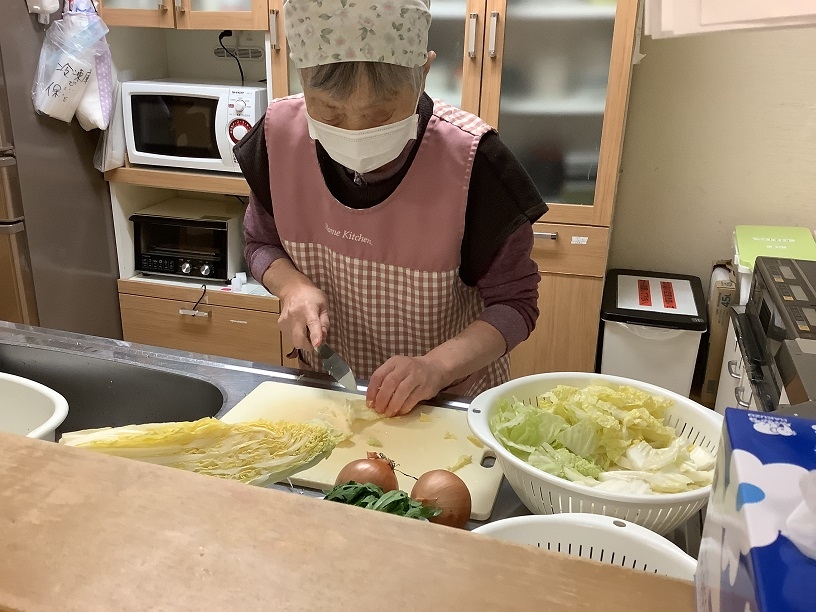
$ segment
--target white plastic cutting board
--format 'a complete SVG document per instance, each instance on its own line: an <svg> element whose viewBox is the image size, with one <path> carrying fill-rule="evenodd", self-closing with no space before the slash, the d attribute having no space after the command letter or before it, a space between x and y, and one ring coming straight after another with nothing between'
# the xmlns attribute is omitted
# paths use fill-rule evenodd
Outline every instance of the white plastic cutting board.
<svg viewBox="0 0 816 612"><path fill-rule="evenodd" d="M233 423L262 419L304 422L321 418L352 436L334 450L329 458L290 478L294 484L324 490L332 487L341 469L355 459L365 458L368 451L381 452L397 463L399 470L417 477L430 470L447 468L454 465L462 455L470 455L473 462L455 472L467 485L472 497L472 519L488 520L494 504L502 476L498 462L488 469L480 464L485 457L495 457L490 449L478 447L467 437L471 435L465 411L421 405L406 416L372 422L355 421L350 429L347 420L347 401L364 401L362 395L269 381L261 384L221 418L224 422ZM400 489L410 493L414 480L397 473ZM382 443L382 447L371 446L368 442L373 438Z"/></svg>

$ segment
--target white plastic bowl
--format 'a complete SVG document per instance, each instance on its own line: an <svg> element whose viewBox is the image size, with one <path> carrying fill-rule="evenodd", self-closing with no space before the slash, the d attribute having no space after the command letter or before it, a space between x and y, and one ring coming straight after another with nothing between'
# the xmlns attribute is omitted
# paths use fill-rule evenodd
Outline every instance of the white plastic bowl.
<svg viewBox="0 0 816 612"><path fill-rule="evenodd" d="M0 431L18 434L33 438L55 441L55 430L64 420L68 413L68 404L63 396L46 386L22 377L0 373Z"/></svg>
<svg viewBox="0 0 816 612"><path fill-rule="evenodd" d="M545 550L605 563L672 577L693 582L697 561L674 544L652 531L630 522L615 518L583 513L569 514L525 516L500 520L475 528L473 532L510 542L537 547Z"/></svg>
<svg viewBox="0 0 816 612"><path fill-rule="evenodd" d="M708 500L711 489L710 485L692 491L680 493L639 495L599 491L592 487L560 478L539 470L513 455L493 436L489 426L489 420L501 399L513 399L534 404L537 396L559 385L566 385L581 388L596 384L614 387L625 385L673 400L674 404L667 411L666 424L674 427L678 435L715 455L718 449L722 425L722 416L681 395L650 384L622 377L590 373L557 372L533 375L510 381L480 394L469 406L468 423L475 437L494 451L508 481L525 506L535 514L555 514L569 512L580 512L606 515L632 522L662 534L670 532L703 507Z"/></svg>

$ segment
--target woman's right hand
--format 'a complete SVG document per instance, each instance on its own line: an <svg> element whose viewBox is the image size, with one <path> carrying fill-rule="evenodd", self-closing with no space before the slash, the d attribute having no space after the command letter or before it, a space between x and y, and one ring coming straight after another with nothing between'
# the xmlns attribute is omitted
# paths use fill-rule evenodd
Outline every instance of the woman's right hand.
<svg viewBox="0 0 816 612"><path fill-rule="evenodd" d="M278 259L270 266L264 275L264 285L281 300L281 313L279 317L279 326L284 338L291 340L294 347L308 353L324 341L329 328L328 301L325 293L313 284L310 279L295 269L290 261Z"/></svg>
<svg viewBox="0 0 816 612"><path fill-rule="evenodd" d="M305 352L310 352L324 341L329 327L328 306L326 295L310 282L300 284L281 296L281 313L279 317L279 326L282 333L290 338L294 347Z"/></svg>

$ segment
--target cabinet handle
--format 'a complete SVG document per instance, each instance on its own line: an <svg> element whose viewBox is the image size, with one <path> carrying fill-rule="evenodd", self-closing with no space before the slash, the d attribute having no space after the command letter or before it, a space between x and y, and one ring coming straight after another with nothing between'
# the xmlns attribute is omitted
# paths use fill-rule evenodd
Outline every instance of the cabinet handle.
<svg viewBox="0 0 816 612"><path fill-rule="evenodd" d="M496 58L496 45L497 31L499 15L499 11L491 11L489 38L488 52L489 58Z"/></svg>
<svg viewBox="0 0 816 612"><path fill-rule="evenodd" d="M537 238L542 238L551 240L555 241L558 237L558 232L534 232L533 235Z"/></svg>
<svg viewBox="0 0 816 612"><path fill-rule="evenodd" d="M270 42L271 49L275 50L279 50L277 27L278 10L272 9L269 13L269 20Z"/></svg>
<svg viewBox="0 0 816 612"><path fill-rule="evenodd" d="M742 398L744 387L740 386L736 386L734 392L735 399L739 407L744 408L750 408L750 403L746 401Z"/></svg>
<svg viewBox="0 0 816 612"><path fill-rule="evenodd" d="M158 9L162 11L167 11L168 7L166 5L166 0L158 0L157 5L158 5Z"/></svg>
<svg viewBox="0 0 816 612"><path fill-rule="evenodd" d="M184 309L179 309L179 314L184 316L201 317L209 317L209 314L210 313L196 310Z"/></svg>
<svg viewBox="0 0 816 612"><path fill-rule="evenodd" d="M185 8L182 3L182 0L175 0L175 7L177 11L181 12L185 12Z"/></svg>
<svg viewBox="0 0 816 612"><path fill-rule="evenodd" d="M468 55L471 59L476 57L476 30L478 18L478 13L470 13L469 16L468 50Z"/></svg>
<svg viewBox="0 0 816 612"><path fill-rule="evenodd" d="M737 360L731 360L727 362L727 368L729 375L733 378L738 380L741 379L741 373L736 372L736 368L738 364Z"/></svg>

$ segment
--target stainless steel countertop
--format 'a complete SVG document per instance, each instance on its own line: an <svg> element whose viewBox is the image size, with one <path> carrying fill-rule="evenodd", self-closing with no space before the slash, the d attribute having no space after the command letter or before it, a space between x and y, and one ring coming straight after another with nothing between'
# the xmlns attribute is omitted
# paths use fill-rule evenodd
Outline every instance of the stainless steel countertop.
<svg viewBox="0 0 816 612"><path fill-rule="evenodd" d="M218 387L224 397L224 403L216 416L221 417L265 380L343 391L347 391L327 375L258 363L171 349L167 349L112 339L28 326L0 321L0 343L36 347L67 352L136 365L202 379ZM505 479L503 479L490 521L529 513ZM451 409L466 410L468 405L467 398L441 397L429 403ZM274 484L275 488L317 497L322 492ZM483 523L471 521L469 529ZM365 384L360 384L360 394L365 393Z"/></svg>

